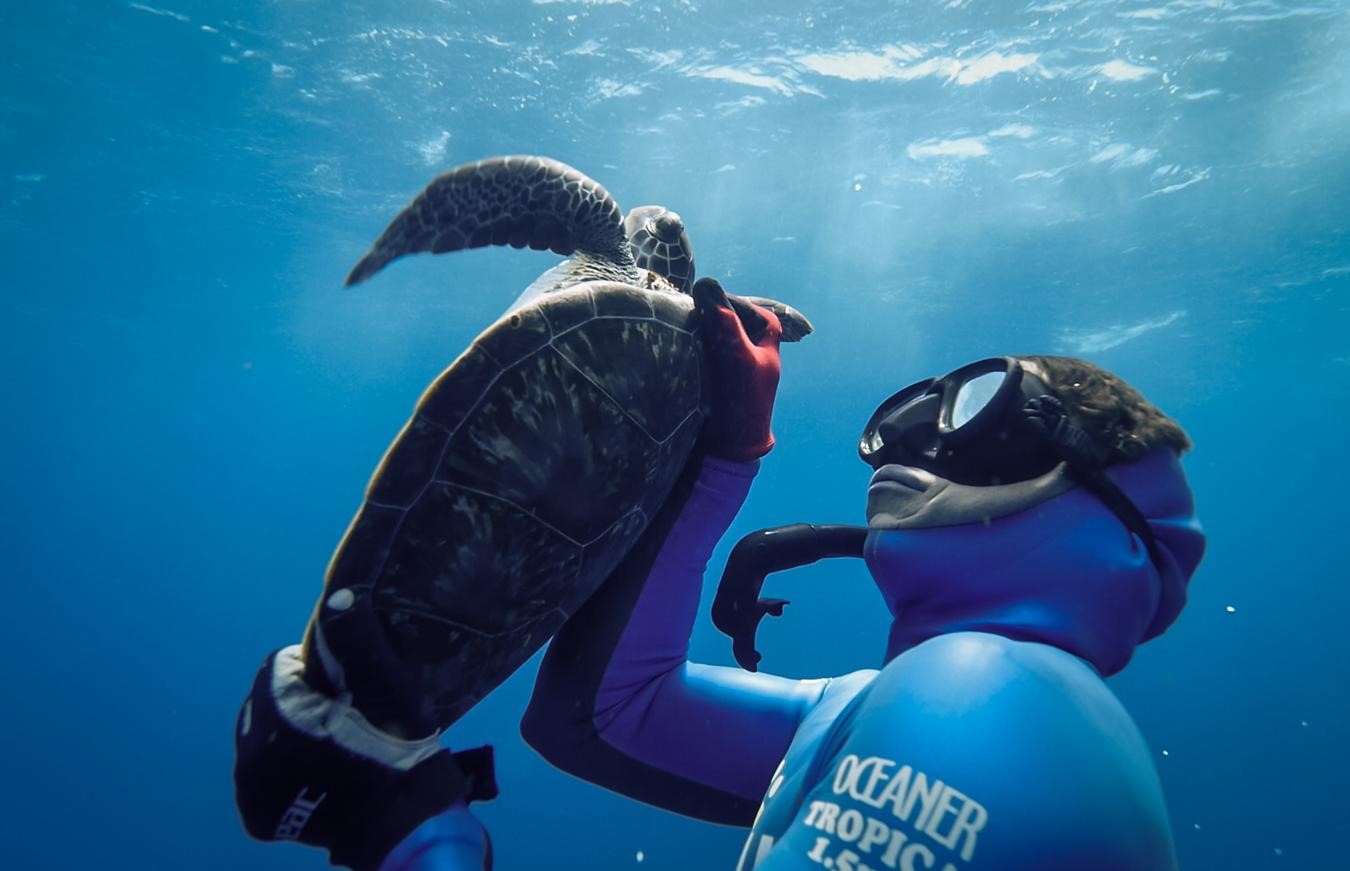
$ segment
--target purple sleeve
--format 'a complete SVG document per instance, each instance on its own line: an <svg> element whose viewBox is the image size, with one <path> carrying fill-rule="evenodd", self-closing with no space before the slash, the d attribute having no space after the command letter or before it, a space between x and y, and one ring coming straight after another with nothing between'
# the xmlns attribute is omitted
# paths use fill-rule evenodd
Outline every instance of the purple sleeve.
<svg viewBox="0 0 1350 871"><path fill-rule="evenodd" d="M525 739L552 763L572 774L645 802L708 821L749 825L773 774L806 712L820 699L825 682L795 680L688 662L688 643L699 605L703 574L713 549L743 503L758 465L708 459L692 462L641 540L589 602L560 630L544 659L522 728Z"/></svg>

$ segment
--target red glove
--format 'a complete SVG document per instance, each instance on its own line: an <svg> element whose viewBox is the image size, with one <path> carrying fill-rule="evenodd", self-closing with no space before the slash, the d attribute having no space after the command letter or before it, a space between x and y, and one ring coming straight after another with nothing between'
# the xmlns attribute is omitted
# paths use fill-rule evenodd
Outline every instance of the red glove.
<svg viewBox="0 0 1350 871"><path fill-rule="evenodd" d="M781 369L779 350L782 328L777 316L766 308L738 299L734 306L715 279L703 278L692 289L701 323L707 372L706 388L710 411L702 433L702 444L709 456L741 462L757 459L767 454L774 444L770 421Z"/></svg>

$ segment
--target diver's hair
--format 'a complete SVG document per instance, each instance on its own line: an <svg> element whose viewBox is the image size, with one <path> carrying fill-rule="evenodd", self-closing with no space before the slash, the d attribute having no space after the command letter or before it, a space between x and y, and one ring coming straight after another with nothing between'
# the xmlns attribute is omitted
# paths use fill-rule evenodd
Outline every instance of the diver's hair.
<svg viewBox="0 0 1350 871"><path fill-rule="evenodd" d="M1134 461L1156 447L1171 447L1180 455L1192 447L1191 441L1179 424L1145 399L1140 392L1115 375L1089 362L1075 358L1051 356L1026 356L1021 358L1037 365L1046 373L1052 386L1063 401L1074 410L1079 421L1105 454L1106 464Z"/></svg>

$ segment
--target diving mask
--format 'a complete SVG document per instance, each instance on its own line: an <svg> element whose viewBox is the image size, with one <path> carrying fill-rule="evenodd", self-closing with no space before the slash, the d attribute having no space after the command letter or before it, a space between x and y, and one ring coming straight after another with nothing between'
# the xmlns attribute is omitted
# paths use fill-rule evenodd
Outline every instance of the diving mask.
<svg viewBox="0 0 1350 871"><path fill-rule="evenodd" d="M859 456L875 470L890 465L917 468L951 482L972 487L990 487L1029 481L1048 474L1063 462L1072 478L1095 494L1146 545L1156 562L1156 546L1150 527L1136 506L1104 472L1106 457L1033 363L1010 357L993 357L967 364L946 375L913 383L885 400L870 417L859 441Z"/></svg>

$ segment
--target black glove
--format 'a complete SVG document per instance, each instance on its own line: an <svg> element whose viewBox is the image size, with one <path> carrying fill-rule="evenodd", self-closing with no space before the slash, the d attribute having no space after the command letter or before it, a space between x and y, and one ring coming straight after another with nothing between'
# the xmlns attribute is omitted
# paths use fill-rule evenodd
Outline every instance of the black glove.
<svg viewBox="0 0 1350 871"><path fill-rule="evenodd" d="M298 645L272 653L263 663L237 720L234 774L237 804L247 832L259 840L292 840L328 850L332 862L362 871L377 868L389 851L426 820L459 801L487 800L497 796L490 746L453 754L440 746L437 733L419 740L402 740L376 729L344 698L334 698L315 691L302 680L303 666Z"/></svg>
<svg viewBox="0 0 1350 871"><path fill-rule="evenodd" d="M755 648L756 630L764 616L781 616L789 600L778 598L763 598L759 595L768 574L814 563L823 558L847 557L862 558L867 531L864 526L798 524L758 530L743 537L732 550L723 572L712 608L713 621L717 628L733 639L733 653L739 665L747 671L756 672L761 656Z"/></svg>
<svg viewBox="0 0 1350 871"><path fill-rule="evenodd" d="M1091 436L1077 423L1059 398L1048 394L1028 399L1022 410L1023 418L1046 436L1062 459L1074 470L1099 468L1105 460L1102 453Z"/></svg>

